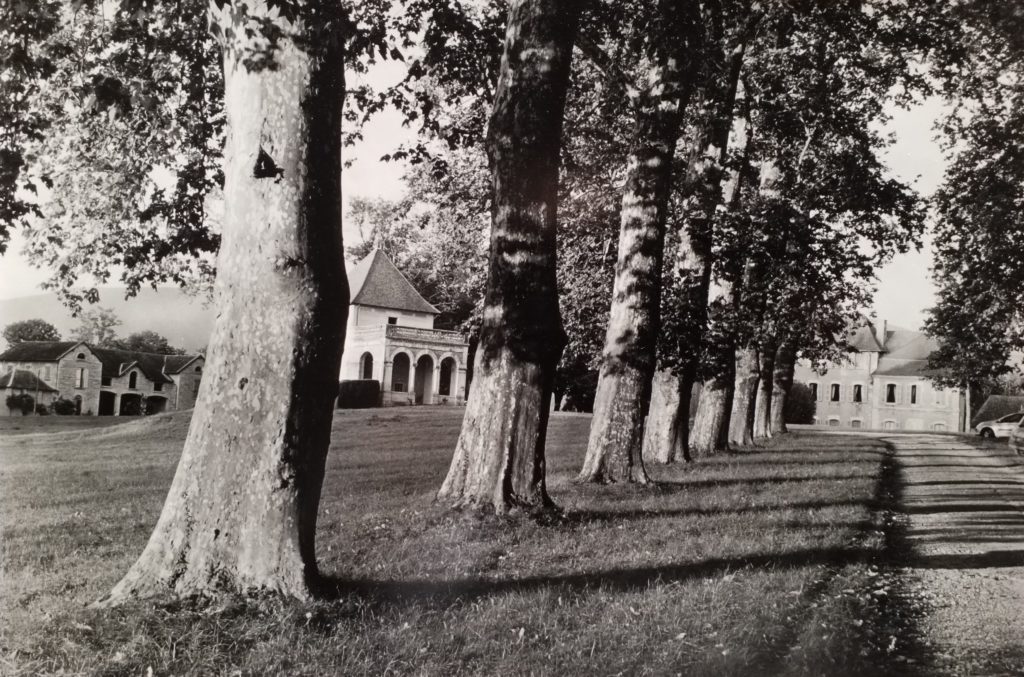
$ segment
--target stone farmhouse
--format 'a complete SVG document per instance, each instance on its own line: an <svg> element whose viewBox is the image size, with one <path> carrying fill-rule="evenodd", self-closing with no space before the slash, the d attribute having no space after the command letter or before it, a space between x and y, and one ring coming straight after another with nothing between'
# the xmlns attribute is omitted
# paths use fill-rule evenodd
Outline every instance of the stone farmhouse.
<svg viewBox="0 0 1024 677"><path fill-rule="evenodd" d="M35 391L43 392L39 385L45 386L48 395L36 401L47 403L59 397L74 401L77 414L120 415L148 414L192 408L196 400L205 360L202 355L162 355L96 347L82 342L48 341L29 341L15 345L0 355L0 382L17 384L0 391L4 398L20 386L22 391L36 397ZM4 413L10 414L5 407L0 407Z"/></svg>
<svg viewBox="0 0 1024 677"><path fill-rule="evenodd" d="M931 431L962 431L965 405L961 389L938 389L927 379L927 362L930 355L938 347L936 342L922 333L891 326L884 321L877 325L865 320L850 335L848 358L840 363L829 365L825 374L819 374L807 363L797 363L794 380L808 384L816 400L815 425L852 429L863 428L882 430Z"/></svg>
<svg viewBox="0 0 1024 677"><path fill-rule="evenodd" d="M373 379L381 383L383 406L418 404L461 404L465 402L468 344L459 332L435 329L434 323L439 311L422 297L382 250L376 248L348 272L351 300L340 376L342 380Z"/></svg>

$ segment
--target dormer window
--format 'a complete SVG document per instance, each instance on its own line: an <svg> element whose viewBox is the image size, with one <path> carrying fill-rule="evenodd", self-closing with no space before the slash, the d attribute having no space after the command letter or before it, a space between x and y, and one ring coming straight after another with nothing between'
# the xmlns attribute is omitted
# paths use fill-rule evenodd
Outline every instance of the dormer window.
<svg viewBox="0 0 1024 677"><path fill-rule="evenodd" d="M129 389L137 389L137 372L134 371L130 373L128 385Z"/></svg>

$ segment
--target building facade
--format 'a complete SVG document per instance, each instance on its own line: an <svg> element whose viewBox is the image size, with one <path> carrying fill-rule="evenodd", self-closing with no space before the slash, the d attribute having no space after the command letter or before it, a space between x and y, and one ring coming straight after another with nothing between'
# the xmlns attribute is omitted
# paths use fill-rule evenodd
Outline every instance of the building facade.
<svg viewBox="0 0 1024 677"><path fill-rule="evenodd" d="M465 403L468 344L459 332L435 329L434 323L439 311L426 301L381 249L375 249L349 272L351 300L340 376L341 380L372 379L381 383L383 406L421 404L461 404Z"/></svg>
<svg viewBox="0 0 1024 677"><path fill-rule="evenodd" d="M854 429L954 432L962 430L965 406L960 388L939 389L928 378L927 359L937 347L936 342L919 332L889 326L884 320L878 325L865 320L850 336L848 358L837 364L830 364L824 373L819 373L805 362L798 363L793 380L809 385L816 403L815 425Z"/></svg>
<svg viewBox="0 0 1024 677"><path fill-rule="evenodd" d="M0 355L0 373L30 372L42 383L52 389L51 401L59 398L74 401L76 413L86 415L139 415L186 409L194 406L206 359L201 355L163 355L94 347L83 342L29 341L15 345Z"/></svg>

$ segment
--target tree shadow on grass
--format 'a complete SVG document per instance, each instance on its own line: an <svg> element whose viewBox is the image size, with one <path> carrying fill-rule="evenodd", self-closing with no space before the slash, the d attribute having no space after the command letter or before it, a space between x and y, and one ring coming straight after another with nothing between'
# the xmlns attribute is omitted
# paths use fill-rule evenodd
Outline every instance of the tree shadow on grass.
<svg viewBox="0 0 1024 677"><path fill-rule="evenodd" d="M663 585L716 576L745 569L788 569L819 565L839 566L864 560L868 553L859 547L843 548L804 549L774 554L755 554L743 557L711 559L690 563L649 567L614 569L591 572L506 578L476 577L449 580L387 581L325 577L320 581L319 592L331 600L354 594L382 601L430 601L443 604L514 592L528 592L549 588L578 592L597 589L620 592L644 589L655 584Z"/></svg>

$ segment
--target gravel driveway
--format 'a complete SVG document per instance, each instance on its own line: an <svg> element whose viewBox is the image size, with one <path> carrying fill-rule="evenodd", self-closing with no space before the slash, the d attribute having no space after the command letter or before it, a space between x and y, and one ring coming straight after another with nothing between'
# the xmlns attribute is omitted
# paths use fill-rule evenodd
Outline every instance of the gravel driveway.
<svg viewBox="0 0 1024 677"><path fill-rule="evenodd" d="M927 650L928 674L969 675L1024 674L1024 465L1007 448L978 449L952 436L924 435L891 435L884 438L895 450L900 469L903 536L908 553L901 569L908 593L922 601L925 611L917 620L918 643Z"/></svg>

